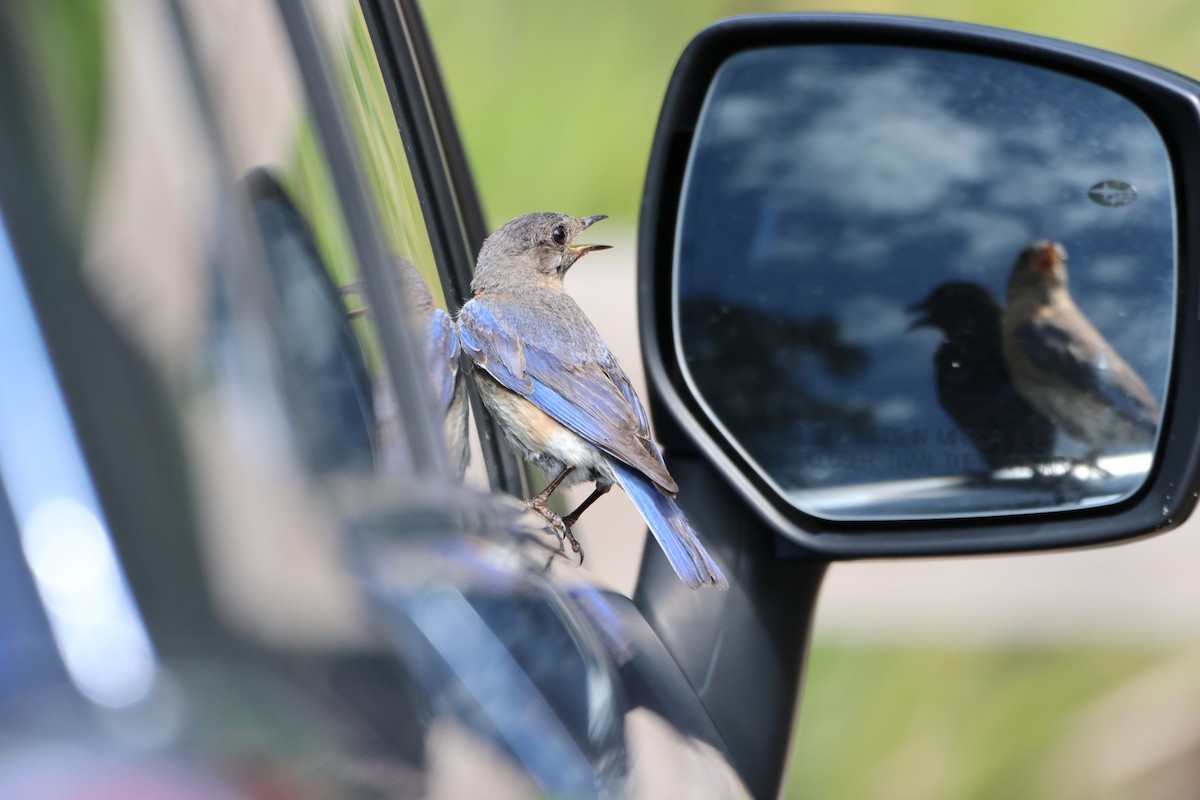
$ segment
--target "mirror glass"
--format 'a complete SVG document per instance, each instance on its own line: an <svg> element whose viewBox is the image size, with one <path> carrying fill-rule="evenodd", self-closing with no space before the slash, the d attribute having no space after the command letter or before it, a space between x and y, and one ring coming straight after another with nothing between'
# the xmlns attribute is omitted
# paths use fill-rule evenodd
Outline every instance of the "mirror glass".
<svg viewBox="0 0 1200 800"><path fill-rule="evenodd" d="M720 68L703 106L685 176L675 243L674 324L685 379L725 438L780 495L808 514L843 520L944 518L1069 509L1117 502L1138 490L1150 470L1170 368L1176 303L1176 219L1170 158L1156 126L1134 103L1107 88L1055 71L990 57L940 50L864 45L814 45L754 50L737 54Z"/></svg>

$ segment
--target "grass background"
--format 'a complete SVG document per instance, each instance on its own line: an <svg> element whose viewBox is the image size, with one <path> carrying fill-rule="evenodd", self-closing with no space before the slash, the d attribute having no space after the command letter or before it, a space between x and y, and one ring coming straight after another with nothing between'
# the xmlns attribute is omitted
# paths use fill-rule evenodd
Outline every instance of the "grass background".
<svg viewBox="0 0 1200 800"><path fill-rule="evenodd" d="M423 4L490 224L533 210L560 210L579 215L609 213L613 225L635 228L645 167L661 100L677 56L696 32L717 19L734 14L769 11L863 11L939 17L1012 28L1078 42L1141 58L1192 75L1200 75L1200 3L1190 0L1097 3L1084 0L925 0L882 0L828 4L694 0L674 3L614 0L601 4L538 0L425 0ZM1105 767L1071 755L1089 739L1088 724L1115 697L1177 660L1188 645L992 645L847 643L818 629L787 784L788 797L845 798L954 798L1173 797L1179 785L1143 775L1097 782Z"/></svg>
<svg viewBox="0 0 1200 800"><path fill-rule="evenodd" d="M1200 4L1192 0L1149 0L1099 3L1088 0L856 0L821 4L727 0L568 2L561 0L424 0L423 6L490 222L497 223L532 210L562 210L578 215L604 213L632 227L635 223L646 161L661 101L676 60L692 36L717 19L743 13L793 11L845 11L922 15L1000 26L1078 42L1149 60L1191 75L1200 74Z"/></svg>

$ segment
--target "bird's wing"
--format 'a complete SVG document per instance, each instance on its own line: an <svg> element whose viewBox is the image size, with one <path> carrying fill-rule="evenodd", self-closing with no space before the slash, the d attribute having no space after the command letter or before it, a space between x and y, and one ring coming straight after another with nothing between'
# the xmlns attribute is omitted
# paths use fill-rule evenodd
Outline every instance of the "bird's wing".
<svg viewBox="0 0 1200 800"><path fill-rule="evenodd" d="M455 324L450 315L441 309L434 309L429 316L427 367L432 378L438 402L438 409L444 413L449 407L452 401L459 367L460 343Z"/></svg>
<svg viewBox="0 0 1200 800"><path fill-rule="evenodd" d="M527 372L523 346L517 338L508 335L488 309L476 301L469 301L458 313L459 332L462 349L478 368L484 369L508 389L524 396L530 395L535 387Z"/></svg>
<svg viewBox="0 0 1200 800"><path fill-rule="evenodd" d="M508 389L525 397L545 413L570 430L646 476L665 491L672 494L678 490L650 436L648 417L624 372L609 353L603 358L562 355L542 346L522 341L508 331L483 304L471 300L461 311L458 319L463 350L475 363Z"/></svg>
<svg viewBox="0 0 1200 800"><path fill-rule="evenodd" d="M1014 340L1039 370L1059 376L1073 387L1094 397L1137 424L1152 429L1158 425L1159 413L1157 403L1143 381L1075 307L1054 310L1049 314L1032 317L1013 329Z"/></svg>

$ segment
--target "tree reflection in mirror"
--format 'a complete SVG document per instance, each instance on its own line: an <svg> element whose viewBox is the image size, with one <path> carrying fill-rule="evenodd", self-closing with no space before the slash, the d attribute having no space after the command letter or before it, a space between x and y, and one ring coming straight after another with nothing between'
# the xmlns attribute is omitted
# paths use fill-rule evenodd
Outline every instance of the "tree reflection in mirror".
<svg viewBox="0 0 1200 800"><path fill-rule="evenodd" d="M734 55L719 70L701 113L684 181L674 263L676 342L689 386L720 433L775 491L805 513L839 520L959 517L1055 510L1116 503L1136 492L1149 473L1170 371L1176 302L1176 219L1170 158L1157 128L1139 107L1113 90L1056 71L974 54L873 45L811 45L753 50Z"/></svg>

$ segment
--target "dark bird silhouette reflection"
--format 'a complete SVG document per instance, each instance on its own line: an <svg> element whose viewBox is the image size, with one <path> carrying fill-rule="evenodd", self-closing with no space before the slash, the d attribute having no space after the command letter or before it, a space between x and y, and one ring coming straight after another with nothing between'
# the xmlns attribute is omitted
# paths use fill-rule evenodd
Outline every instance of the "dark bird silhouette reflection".
<svg viewBox="0 0 1200 800"><path fill-rule="evenodd" d="M1056 433L1054 423L1025 399L1015 386L1007 368L1003 350L1001 308L986 288L971 282L947 282L937 287L923 300L910 307L908 311L922 315L911 324L909 330L927 327L941 331L944 339L933 356L938 400L945 412L970 441L990 471L1021 466L1031 467L1036 471L1053 458Z"/></svg>

